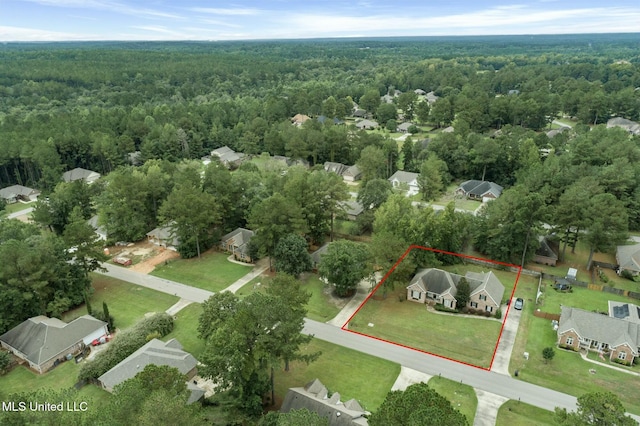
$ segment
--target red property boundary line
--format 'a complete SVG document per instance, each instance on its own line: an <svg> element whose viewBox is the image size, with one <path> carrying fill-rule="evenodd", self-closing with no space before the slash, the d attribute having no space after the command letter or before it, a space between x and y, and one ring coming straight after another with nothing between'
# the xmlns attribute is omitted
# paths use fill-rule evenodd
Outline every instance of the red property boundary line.
<svg viewBox="0 0 640 426"><path fill-rule="evenodd" d="M444 359L456 362L483 370L490 371L492 367L508 316L511 311L511 304L508 305L508 309L504 316L489 367L487 368L468 363L458 360L409 346L400 343L387 340L356 331L350 330L347 327L352 320L397 267L412 250L418 249L470 259L486 262L517 269L516 279L509 300L512 300L522 271L522 267L513 264L451 252L436 249L417 245L411 245L384 276L369 295L365 299L356 310L342 326L340 329L346 331L380 341L434 356Z"/></svg>

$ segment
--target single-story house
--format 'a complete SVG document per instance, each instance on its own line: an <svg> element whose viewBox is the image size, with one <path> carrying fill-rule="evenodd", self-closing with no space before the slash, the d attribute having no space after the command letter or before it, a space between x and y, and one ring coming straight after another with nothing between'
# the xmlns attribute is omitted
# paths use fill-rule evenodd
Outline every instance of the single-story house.
<svg viewBox="0 0 640 426"><path fill-rule="evenodd" d="M435 103L439 98L433 91L431 91L426 94L426 98L427 102L431 105Z"/></svg>
<svg viewBox="0 0 640 426"><path fill-rule="evenodd" d="M340 394L336 392L330 395L328 390L317 378L303 387L290 388L281 406L280 412L285 413L295 410L306 409L317 414L321 417L328 419L329 426L368 426L367 413L358 402L354 399L343 402L340 401Z"/></svg>
<svg viewBox="0 0 640 426"><path fill-rule="evenodd" d="M331 123L335 125L345 124L344 123L344 122L338 118L336 117L335 117L329 121ZM317 117L317 121L323 124L327 123L327 120L329 120L326 116L322 115L321 115Z"/></svg>
<svg viewBox="0 0 640 426"><path fill-rule="evenodd" d="M419 175L418 173L407 172L398 170L388 179L394 189L399 189L406 190L406 195L411 196L419 193L419 187L417 179Z"/></svg>
<svg viewBox="0 0 640 426"><path fill-rule="evenodd" d="M89 170L82 168L75 168L62 174L63 181L67 182L71 182L79 180L84 180L87 184L91 184L97 180L102 176L99 173Z"/></svg>
<svg viewBox="0 0 640 426"><path fill-rule="evenodd" d="M343 176L343 174L348 168L349 167L341 163L331 162L325 162L323 166L323 167L326 172L330 172L338 174L339 176Z"/></svg>
<svg viewBox="0 0 640 426"><path fill-rule="evenodd" d="M246 157L244 153L238 153L226 146L221 147L211 151L211 157L215 157L219 158L221 163L227 168L231 168L239 166Z"/></svg>
<svg viewBox="0 0 640 426"><path fill-rule="evenodd" d="M359 202L350 200L346 201L339 202L339 206L343 209L346 214L348 220L353 221L357 220L358 216L363 213L364 207Z"/></svg>
<svg viewBox="0 0 640 426"><path fill-rule="evenodd" d="M536 263L541 264L552 266L556 266L558 259L557 248L556 244L544 237L540 235L539 240L540 247L536 251L532 260Z"/></svg>
<svg viewBox="0 0 640 426"><path fill-rule="evenodd" d="M634 244L632 245L627 245L617 246L616 253L616 260L618 264L618 271L619 273L625 270L630 272L635 276L640 274L640 244Z"/></svg>
<svg viewBox="0 0 640 426"><path fill-rule="evenodd" d="M607 123L607 128L618 127L622 128L628 132L633 135L640 135L640 124L636 122L620 117L616 117L608 120Z"/></svg>
<svg viewBox="0 0 640 426"><path fill-rule="evenodd" d="M519 95L520 93L520 91L516 89L511 89L510 91L509 89L507 94L510 96L515 95Z"/></svg>
<svg viewBox="0 0 640 426"><path fill-rule="evenodd" d="M330 243L326 243L312 253L311 254L312 269L316 272L320 263L321 263L322 257L327 251L329 244Z"/></svg>
<svg viewBox="0 0 640 426"><path fill-rule="evenodd" d="M255 234L254 231L243 228L237 228L237 229L225 235L221 239L220 246L222 250L232 253L235 259L250 263L254 260L249 256L249 243Z"/></svg>
<svg viewBox="0 0 640 426"><path fill-rule="evenodd" d="M362 109L356 108L353 113L353 117L360 118L364 118L367 116L367 112L366 111Z"/></svg>
<svg viewBox="0 0 640 426"><path fill-rule="evenodd" d="M471 308L494 313L501 305L505 289L494 273L490 271L486 273L467 272L464 277L454 273L434 268L419 270L407 287L407 300L420 303L441 304L454 310L457 306L457 301L455 297L457 293L457 286L462 278L466 279L470 288L470 299L467 306Z"/></svg>
<svg viewBox="0 0 640 426"><path fill-rule="evenodd" d="M170 226L162 226L154 229L146 234L148 241L156 245L173 250L176 250L177 246L180 244L180 240L174 235L172 230Z"/></svg>
<svg viewBox="0 0 640 426"><path fill-rule="evenodd" d="M349 182L353 182L357 181L361 179L362 174L360 170L357 165L351 165L353 166L348 166L346 170L343 172L342 176L344 181Z"/></svg>
<svg viewBox="0 0 640 426"><path fill-rule="evenodd" d="M302 124L310 119L310 117L304 114L296 114L295 116L291 118L291 121L293 125L297 126L301 126Z"/></svg>
<svg viewBox="0 0 640 426"><path fill-rule="evenodd" d="M420 96L423 96L427 94L427 92L422 89L416 89L415 88L414 93Z"/></svg>
<svg viewBox="0 0 640 426"><path fill-rule="evenodd" d="M414 123L409 122L405 122L398 125L397 130L399 132L406 133L410 127L414 125Z"/></svg>
<svg viewBox="0 0 640 426"><path fill-rule="evenodd" d="M365 119L356 123L356 127L361 130L371 130L375 129L379 127L379 125L376 121Z"/></svg>
<svg viewBox="0 0 640 426"><path fill-rule="evenodd" d="M7 204L12 204L21 201L28 202L37 201L37 199L40 194L39 190L34 189L20 185L14 185L0 189L0 198L4 199Z"/></svg>
<svg viewBox="0 0 640 426"><path fill-rule="evenodd" d="M175 339L164 342L158 339L154 338L98 378L103 389L112 392L116 386L129 379L133 378L148 365L167 366L175 368L190 381L197 373L197 365L198 361L189 353L184 351L181 344ZM204 391L197 389L198 398L189 398L189 401L193 402L204 395Z"/></svg>
<svg viewBox="0 0 640 426"><path fill-rule="evenodd" d="M490 199L495 199L499 197L503 191L503 187L492 182L475 180L469 180L462 183L456 191L457 194L464 195L466 198L479 200Z"/></svg>
<svg viewBox="0 0 640 426"><path fill-rule="evenodd" d="M632 363L634 359L640 353L640 324L623 319L567 306L561 306L561 314L557 331L558 343L560 347L570 348L576 351L582 349L600 352L608 357L611 361L618 360L625 363Z"/></svg>
<svg viewBox="0 0 640 426"><path fill-rule="evenodd" d="M62 321L56 318L49 318L45 316L38 316L30 318L0 336L0 345L28 363L29 367L41 374L56 366L70 355L74 356L81 352L96 339L108 335L107 323L99 320L89 315L84 315L68 323Z"/></svg>

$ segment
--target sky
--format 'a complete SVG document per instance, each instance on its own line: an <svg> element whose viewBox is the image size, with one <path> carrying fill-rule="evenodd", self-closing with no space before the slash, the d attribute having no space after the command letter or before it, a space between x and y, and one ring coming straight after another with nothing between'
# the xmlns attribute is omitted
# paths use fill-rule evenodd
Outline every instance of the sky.
<svg viewBox="0 0 640 426"><path fill-rule="evenodd" d="M221 0L0 0L0 41L139 40L224 40L412 36L550 34L640 32L640 0L635 0L435 0L354 0L350 1L334 0L262 0Z"/></svg>

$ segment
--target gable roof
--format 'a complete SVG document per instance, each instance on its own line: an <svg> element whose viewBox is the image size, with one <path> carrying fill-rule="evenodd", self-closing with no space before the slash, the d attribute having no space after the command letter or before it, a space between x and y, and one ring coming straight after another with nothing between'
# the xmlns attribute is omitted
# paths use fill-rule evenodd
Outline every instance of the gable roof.
<svg viewBox="0 0 640 426"><path fill-rule="evenodd" d="M371 128L377 128L379 125L376 121L365 119L356 123L356 127L360 129Z"/></svg>
<svg viewBox="0 0 640 426"><path fill-rule="evenodd" d="M490 194L497 198L500 196L503 190L503 187L499 185L492 182L486 181L473 180L469 180L461 183L460 187L466 195L473 195L477 197L482 197L486 196Z"/></svg>
<svg viewBox="0 0 640 426"><path fill-rule="evenodd" d="M112 389L119 384L134 377L148 365L151 364L160 366L164 365L178 369L182 374L186 374L195 368L197 364L197 360L189 353L182 350L182 346L176 339L172 339L166 342L166 343L154 338L101 376L97 379L106 387Z"/></svg>
<svg viewBox="0 0 640 426"><path fill-rule="evenodd" d="M24 196L39 195L41 191L20 185L14 185L0 189L0 198L11 200L16 198L19 196Z"/></svg>
<svg viewBox="0 0 640 426"><path fill-rule="evenodd" d="M49 318L45 316L32 317L0 336L0 340L25 355L26 359L34 364L39 365L59 355L63 351L81 341L86 337L101 329L106 329L106 322L101 321L89 315L84 315L68 323L63 322L56 318Z"/></svg>
<svg viewBox="0 0 640 426"><path fill-rule="evenodd" d="M340 394L336 392L330 396L327 389L317 378L303 387L290 388L282 404L280 411L286 413L292 410L296 410L304 408L317 413L320 417L327 418L330 426L364 426L368 425L368 421L365 415L368 414L354 398L344 403L340 401Z"/></svg>
<svg viewBox="0 0 640 426"><path fill-rule="evenodd" d="M410 184L411 183L415 180L416 182L419 175L418 173L408 172L398 170L388 179L391 183L395 180L399 181L398 182Z"/></svg>
<svg viewBox="0 0 640 426"><path fill-rule="evenodd" d="M75 168L71 170L64 173L62 177L65 182L70 182L78 180L92 181L98 179L101 175L96 172L82 168Z"/></svg>
<svg viewBox="0 0 640 426"><path fill-rule="evenodd" d="M424 292L429 292L441 295L448 293L455 297L457 291L457 285L461 277L460 275L450 273L446 271L434 268L429 268L418 271L407 288L417 288Z"/></svg>
<svg viewBox="0 0 640 426"><path fill-rule="evenodd" d="M344 172L349 168L345 165L341 163L331 162L325 162L323 168L324 166L324 170L328 172L332 172L342 176Z"/></svg>
<svg viewBox="0 0 640 426"><path fill-rule="evenodd" d="M346 214L352 216L358 216L364 211L364 207L357 201L353 201L350 200L346 201L342 201L338 202L338 206L342 207Z"/></svg>
<svg viewBox="0 0 640 426"><path fill-rule="evenodd" d="M634 135L640 135L640 124L636 122L620 117L615 117L608 120L607 124L607 128L615 127L619 127L625 129L630 133Z"/></svg>
<svg viewBox="0 0 640 426"><path fill-rule="evenodd" d="M231 242L237 249L241 254L246 254L248 249L248 244L252 238L255 234L254 231L243 228L237 228L237 229L221 237L221 241L227 243Z"/></svg>
<svg viewBox="0 0 640 426"><path fill-rule="evenodd" d="M537 256L542 256L553 259L558 260L558 255L553 249L548 239L543 236L541 236L538 238L540 245L534 254Z"/></svg>
<svg viewBox="0 0 640 426"><path fill-rule="evenodd" d="M321 260L322 256L326 253L329 245L329 243L326 243L323 245L315 251L309 256L311 256L312 264L317 265L321 262Z"/></svg>
<svg viewBox="0 0 640 426"><path fill-rule="evenodd" d="M640 306L631 303L619 302L608 300L609 310L609 316L615 318L616 318L635 323L640 324Z"/></svg>
<svg viewBox="0 0 640 426"><path fill-rule="evenodd" d="M470 286L470 295L473 296L482 292L485 291L497 306L501 305L505 289L495 274L491 271L486 273L482 272L478 273L469 271L465 275Z"/></svg>
<svg viewBox="0 0 640 426"><path fill-rule="evenodd" d="M211 152L211 155L218 157L223 164L227 165L231 163L237 163L245 157L245 153L238 153L226 146L224 146L219 148L215 149Z"/></svg>
<svg viewBox="0 0 640 426"><path fill-rule="evenodd" d="M343 173L343 176L350 176L354 178L358 177L362 174L358 166L356 165L351 165L353 166L349 166Z"/></svg>
<svg viewBox="0 0 640 426"><path fill-rule="evenodd" d="M409 122L405 122L398 125L397 129L401 131L407 131L409 128L410 127L414 125L413 123Z"/></svg>
<svg viewBox="0 0 640 426"><path fill-rule="evenodd" d="M632 245L627 245L617 246L616 253L616 259L621 269L624 269L637 272L640 272L640 244L636 244Z"/></svg>
<svg viewBox="0 0 640 426"><path fill-rule="evenodd" d="M292 123L295 124L300 125L310 119L310 117L304 114L296 114L295 116L291 118Z"/></svg>
<svg viewBox="0 0 640 426"><path fill-rule="evenodd" d="M600 314L566 306L561 306L561 314L557 331L558 335L573 330L581 337L609 344L613 348L625 344L630 346L635 355L638 355L638 349L640 342L640 324Z"/></svg>

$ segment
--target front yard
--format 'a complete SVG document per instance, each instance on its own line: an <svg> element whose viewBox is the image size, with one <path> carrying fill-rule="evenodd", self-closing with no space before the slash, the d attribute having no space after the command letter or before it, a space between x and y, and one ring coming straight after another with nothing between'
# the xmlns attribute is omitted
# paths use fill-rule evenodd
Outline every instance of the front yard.
<svg viewBox="0 0 640 426"><path fill-rule="evenodd" d="M460 411L467 419L470 425L474 424L475 415L478 403L477 396L474 389L470 386L438 376L434 376L429 380L428 385L441 395L448 399L454 408Z"/></svg>
<svg viewBox="0 0 640 426"><path fill-rule="evenodd" d="M349 324L349 329L354 331L428 352L437 355L485 368L489 367L497 343L502 323L496 319L477 316L463 316L429 312L423 304L400 300L406 295L406 290L402 288L389 293L384 300L369 299Z"/></svg>
<svg viewBox="0 0 640 426"><path fill-rule="evenodd" d="M519 401L509 400L500 407L496 421L496 426L525 426L533 423L537 426L550 426L557 425L554 412L542 409Z"/></svg>
<svg viewBox="0 0 640 426"><path fill-rule="evenodd" d="M223 290L234 282L248 273L252 270L252 266L233 263L227 260L229 254L213 251L208 251L200 258L171 260L162 265L158 265L151 273L151 275L182 283L188 285L215 292Z"/></svg>

